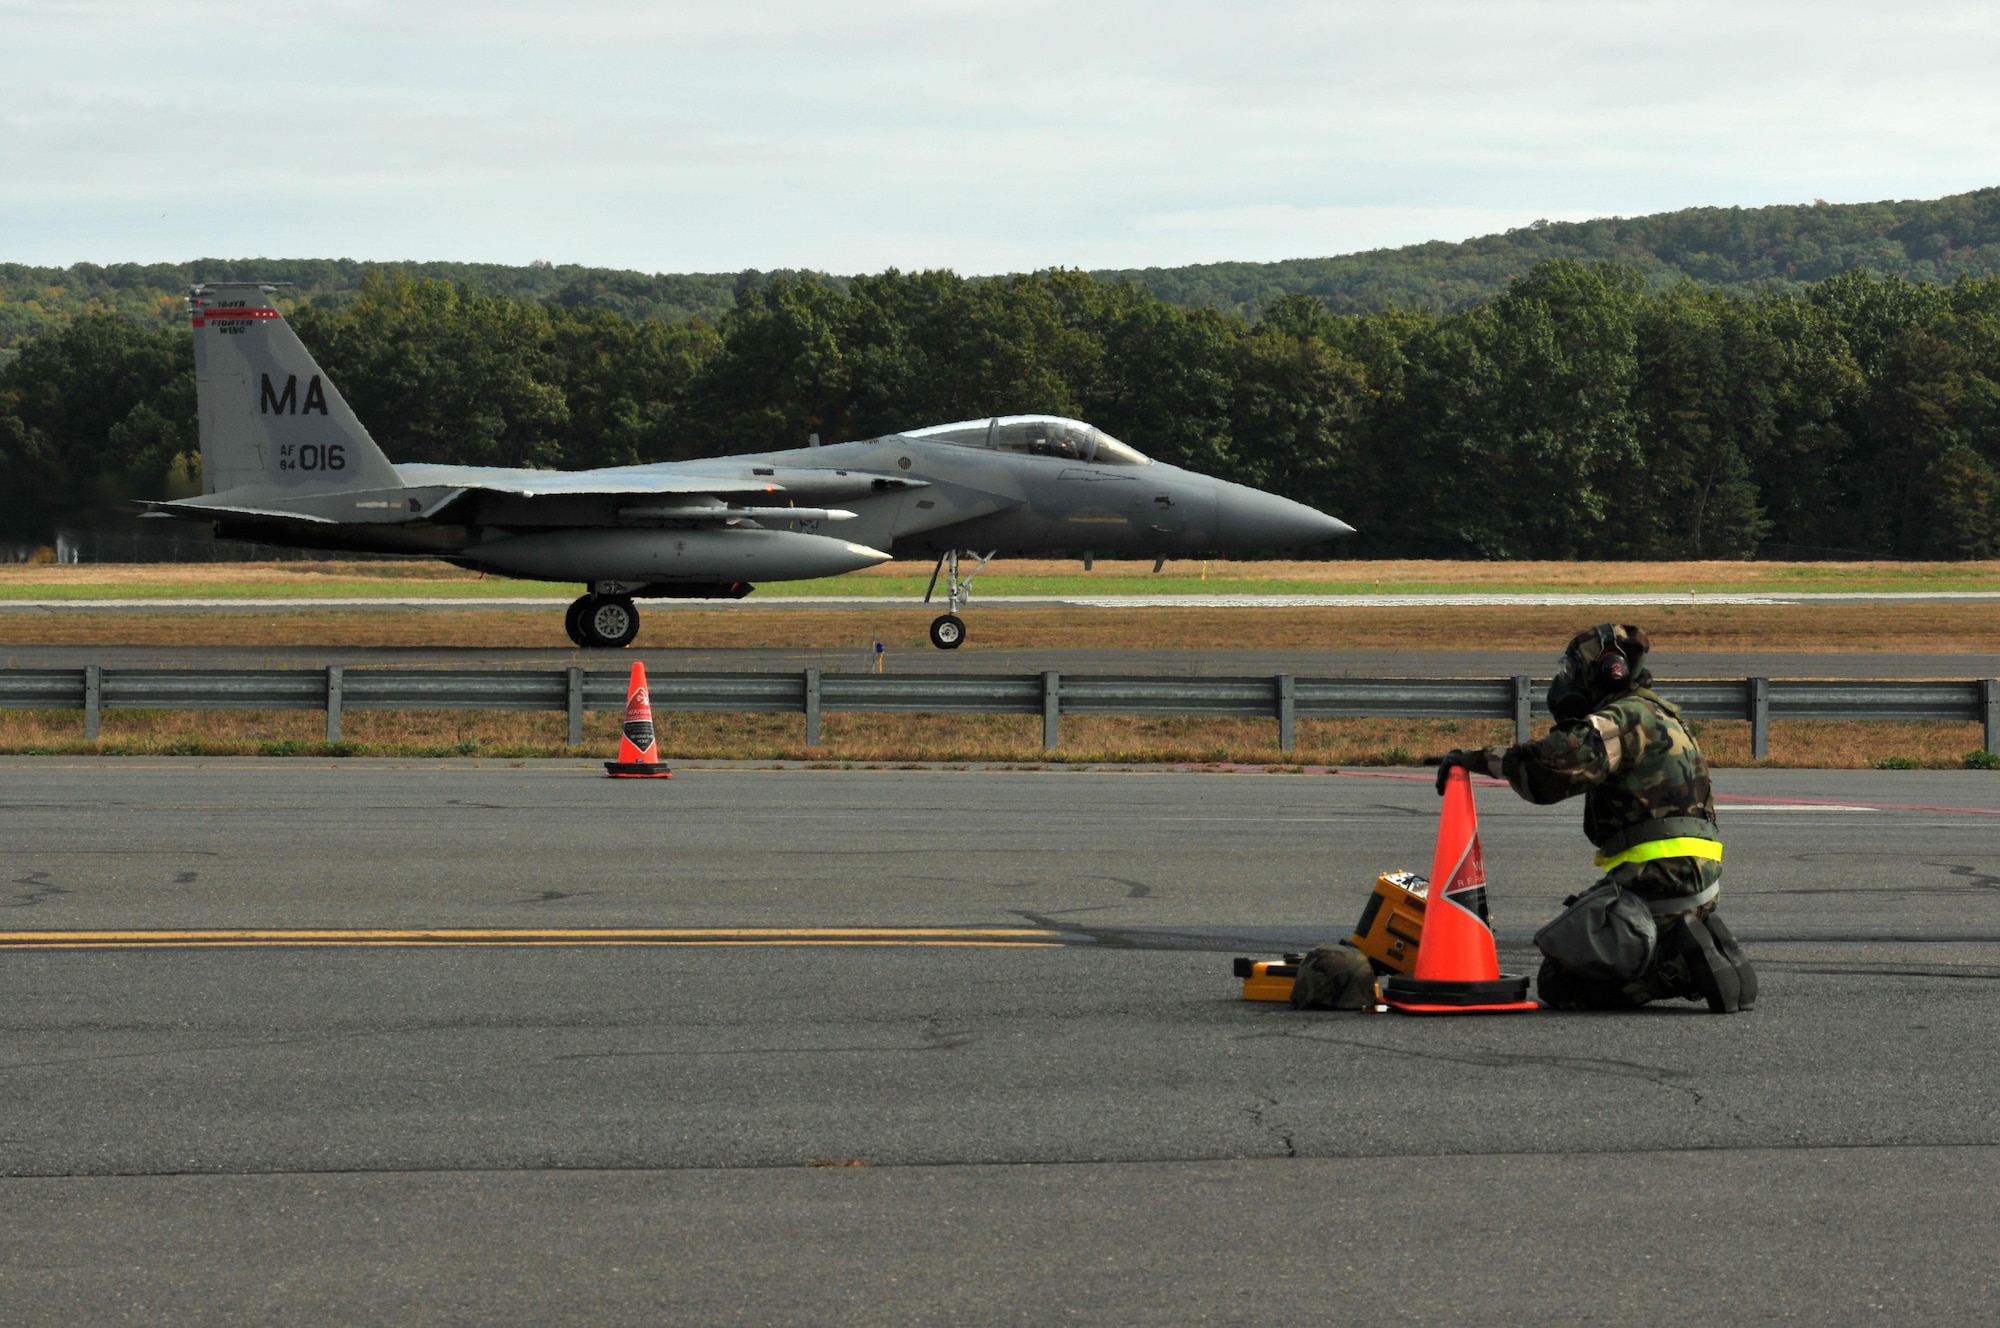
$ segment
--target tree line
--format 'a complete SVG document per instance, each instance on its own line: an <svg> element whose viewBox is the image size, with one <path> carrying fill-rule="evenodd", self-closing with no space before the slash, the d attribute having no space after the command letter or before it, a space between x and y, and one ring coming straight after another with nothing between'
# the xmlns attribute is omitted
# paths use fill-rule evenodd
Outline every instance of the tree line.
<svg viewBox="0 0 2000 1328"><path fill-rule="evenodd" d="M1326 257L1096 271L1098 282L1139 285L1172 305L1218 309L1255 320L1284 295L1313 294L1334 313L1371 313L1394 307L1450 314L1488 303L1538 263L1558 258L1631 263L1655 292L1687 280L1736 294L1799 293L1812 283L1859 268L1931 284L2000 274L2000 186L1929 200L1702 208L1574 222L1543 222L1453 243L1440 241ZM190 283L249 280L286 283L297 298L337 307L357 298L370 271L383 267L521 301L613 311L637 319L719 321L733 309L740 292L789 278L846 288L851 277L802 272L652 273L540 262L523 265L437 261L373 264L347 259L203 259L181 264L76 264L62 269L0 262L0 365L20 345L77 317L106 309L161 328L178 322L183 294Z"/></svg>
<svg viewBox="0 0 2000 1328"><path fill-rule="evenodd" d="M634 319L603 308L515 300L446 281L375 272L343 303L300 302L287 316L392 460L577 468L801 446L813 432L830 442L990 414L1045 412L1083 417L1157 458L1301 499L1347 520L1361 532L1338 551L1353 556L1739 558L1770 542L1906 557L1990 557L2000 542L2000 279L1961 277L1947 286L1850 271L1797 292L1736 295L1685 283L1657 291L1629 264L1556 259L1532 267L1486 304L1449 315L1408 309L1337 315L1315 296L1278 297L1257 318L1167 303L1140 286L1067 271L972 281L944 271L855 277L840 285L790 276L743 288L720 319ZM0 374L0 536L30 540L129 498L199 488L189 335L100 312L28 341Z"/></svg>

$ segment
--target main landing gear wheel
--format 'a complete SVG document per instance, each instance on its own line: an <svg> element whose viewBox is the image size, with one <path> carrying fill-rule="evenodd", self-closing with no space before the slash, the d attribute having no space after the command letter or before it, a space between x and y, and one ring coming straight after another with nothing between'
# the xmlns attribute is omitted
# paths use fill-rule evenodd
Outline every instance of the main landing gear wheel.
<svg viewBox="0 0 2000 1328"><path fill-rule="evenodd" d="M942 650L952 650L957 648L965 641L966 631L963 621L955 615L948 613L935 619L930 626L929 631L930 639L935 647Z"/></svg>
<svg viewBox="0 0 2000 1328"><path fill-rule="evenodd" d="M639 630L639 616L634 602L627 596L589 597L581 617L581 627L589 645L602 648L625 648L636 638Z"/></svg>
<svg viewBox="0 0 2000 1328"><path fill-rule="evenodd" d="M587 595L579 598L570 604L565 612L564 626L567 634L574 644L579 647L587 647L590 643L584 629L584 616L591 603L591 597Z"/></svg>

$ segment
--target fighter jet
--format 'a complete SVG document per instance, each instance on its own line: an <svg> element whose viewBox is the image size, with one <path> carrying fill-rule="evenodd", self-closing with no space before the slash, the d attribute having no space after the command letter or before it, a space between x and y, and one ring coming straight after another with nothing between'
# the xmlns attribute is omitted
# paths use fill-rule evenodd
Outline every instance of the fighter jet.
<svg viewBox="0 0 2000 1328"><path fill-rule="evenodd" d="M927 603L944 578L944 612L930 626L932 644L953 650L967 638L962 616L973 579L994 557L1119 554L1165 558L1304 547L1352 532L1348 525L1301 503L1161 463L1086 423L1047 415L1003 416L789 451L572 472L389 462L272 302L270 284L210 283L190 289L204 494L147 503L148 514L212 522L217 537L315 549L429 555L462 567L510 577L584 584L564 623L579 647L625 647L638 635L640 598L742 598L757 582L823 578L908 556L936 557Z"/></svg>

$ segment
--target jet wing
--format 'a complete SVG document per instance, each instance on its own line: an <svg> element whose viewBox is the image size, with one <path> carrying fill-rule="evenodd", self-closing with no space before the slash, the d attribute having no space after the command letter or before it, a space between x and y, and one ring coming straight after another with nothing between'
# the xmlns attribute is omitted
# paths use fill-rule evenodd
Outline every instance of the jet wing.
<svg viewBox="0 0 2000 1328"><path fill-rule="evenodd" d="M713 463L700 469L680 465L617 467L575 472L415 463L395 467L408 485L456 489L464 493L486 492L527 499L588 496L637 497L727 497L776 494L827 501L859 498L881 493L929 486L925 480L846 469L755 464L759 459L746 456L725 469Z"/></svg>
<svg viewBox="0 0 2000 1328"><path fill-rule="evenodd" d="M778 487L768 477L712 474L655 468L608 468L576 472L492 467L469 467L435 464L405 464L395 467L407 485L490 491L519 497L653 495L679 494L698 495L752 494L772 492Z"/></svg>
<svg viewBox="0 0 2000 1328"><path fill-rule="evenodd" d="M446 512L482 493L514 503L572 498L631 499L630 514L698 522L773 519L812 521L852 519L836 502L928 485L923 480L840 469L756 464L760 458L746 457L698 468L675 464L606 468L579 472L416 463L394 467L404 487L347 491L291 490L264 485L243 485L221 493L183 499L142 502L148 515L199 520L293 521L315 525L390 524L455 519Z"/></svg>
<svg viewBox="0 0 2000 1328"><path fill-rule="evenodd" d="M415 463L395 467L406 484L491 492L526 498L577 496L739 495L777 493L826 499L857 498L868 494L928 486L923 480L843 469L756 464L756 458L740 458L726 469L714 464L698 469L681 465L617 467L580 471L562 471Z"/></svg>

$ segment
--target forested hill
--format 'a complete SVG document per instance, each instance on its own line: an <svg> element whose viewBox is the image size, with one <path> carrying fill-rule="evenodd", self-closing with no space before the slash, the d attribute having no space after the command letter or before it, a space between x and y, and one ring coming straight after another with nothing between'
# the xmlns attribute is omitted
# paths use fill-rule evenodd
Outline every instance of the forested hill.
<svg viewBox="0 0 2000 1328"><path fill-rule="evenodd" d="M1369 313L1395 306L1446 314L1486 303L1537 263L1551 258L1614 259L1638 268L1656 291L1684 280L1738 294L1794 292L1820 280L1857 268L1925 283L1948 283L1959 275L2000 276L2000 186L1934 200L1832 205L1822 203L1754 208L1691 208L1648 216L1545 223L1456 243L1436 242L1324 258L1098 272L1095 277L1143 284L1162 300L1183 307L1211 307L1254 317L1275 300L1291 293L1316 295L1335 313Z"/></svg>
<svg viewBox="0 0 2000 1328"><path fill-rule="evenodd" d="M1317 295L1334 313L1366 313L1396 306L1443 314L1484 304L1539 262L1552 258L1615 259L1639 269L1648 288L1662 289L1683 279L1737 293L1786 293L1855 268L1940 284L1961 275L2000 276L2000 186L1936 200L1742 209L1695 208L1634 218L1542 224L1458 243L1438 242L1324 258L1095 272L1099 281L1131 281L1178 307L1210 307L1254 318L1282 295ZM64 269L0 263L0 353L92 309L113 310L141 323L178 323L183 290L195 280L256 279L294 283L297 296L329 309L354 300L370 267L389 266L419 277L442 278L481 293L572 308L603 308L632 318L677 321L699 316L713 322L734 306L739 291L764 287L784 273L652 274L569 265L426 262L369 263L350 260L204 260L186 264L81 264ZM814 279L845 290L846 278L818 276Z"/></svg>
<svg viewBox="0 0 2000 1328"><path fill-rule="evenodd" d="M366 273L387 267L415 277L447 280L483 294L574 308L603 308L636 319L683 320L698 316L714 321L734 306L738 289L761 286L784 274L753 272L737 274L659 274L543 263L522 266L452 262L368 262L346 259L203 259L184 264L80 264L64 269L0 263L0 350L11 349L45 330L89 311L112 310L143 324L174 325L185 320L184 291L197 281L251 280L290 283L290 294L324 308L343 308L359 295Z"/></svg>

